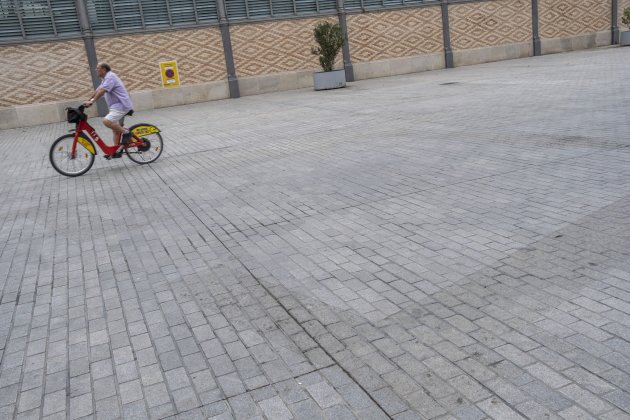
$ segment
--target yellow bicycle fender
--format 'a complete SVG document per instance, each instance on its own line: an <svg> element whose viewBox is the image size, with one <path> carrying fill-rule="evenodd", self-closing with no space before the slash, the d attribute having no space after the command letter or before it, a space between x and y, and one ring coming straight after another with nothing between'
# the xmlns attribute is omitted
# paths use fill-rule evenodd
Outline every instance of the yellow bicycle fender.
<svg viewBox="0 0 630 420"><path fill-rule="evenodd" d="M80 136L79 136L77 140L78 143L80 144L92 154L95 155L96 153L94 148L90 141Z"/></svg>
<svg viewBox="0 0 630 420"><path fill-rule="evenodd" d="M133 132L136 136L140 137L151 134L160 132L160 131L157 127L150 125L141 125L133 128Z"/></svg>

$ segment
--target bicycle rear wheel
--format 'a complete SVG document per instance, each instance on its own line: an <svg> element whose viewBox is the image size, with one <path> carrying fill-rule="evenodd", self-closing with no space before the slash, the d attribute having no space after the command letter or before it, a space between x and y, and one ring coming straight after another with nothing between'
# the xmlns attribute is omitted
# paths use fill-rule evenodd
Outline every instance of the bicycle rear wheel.
<svg viewBox="0 0 630 420"><path fill-rule="evenodd" d="M151 163L157 160L161 154L163 149L163 141L158 128L149 124L138 124L129 128L136 136L141 138L144 142L143 146L135 147L129 147L125 149L127 156L134 162L140 164L146 164Z"/></svg>
<svg viewBox="0 0 630 420"><path fill-rule="evenodd" d="M74 134L66 134L55 140L51 147L49 156L51 164L56 171L63 175L71 177L79 176L87 172L93 164L95 159L94 154L94 144L88 139L81 136L81 142L77 142L74 159L71 155L74 138ZM88 150L91 146L92 151Z"/></svg>

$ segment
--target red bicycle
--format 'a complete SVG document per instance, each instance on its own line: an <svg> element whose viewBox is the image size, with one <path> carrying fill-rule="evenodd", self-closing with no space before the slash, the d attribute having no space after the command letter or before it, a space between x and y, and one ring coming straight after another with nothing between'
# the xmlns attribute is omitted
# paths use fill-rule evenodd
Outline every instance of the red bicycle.
<svg viewBox="0 0 630 420"><path fill-rule="evenodd" d="M77 124L73 133L64 135L55 140L50 149L50 160L54 169L61 174L70 177L79 176L86 173L93 165L96 153L95 142L103 152L106 158L110 159L118 149L118 145L110 146L105 143L87 121L88 117L84 112L85 108L82 104L77 108L67 108L67 122ZM141 123L133 125L129 129L132 134L132 138L124 147L125 154L134 162L140 164L148 164L158 159L163 149L163 141L158 128L150 124ZM133 109L127 115L133 115Z"/></svg>

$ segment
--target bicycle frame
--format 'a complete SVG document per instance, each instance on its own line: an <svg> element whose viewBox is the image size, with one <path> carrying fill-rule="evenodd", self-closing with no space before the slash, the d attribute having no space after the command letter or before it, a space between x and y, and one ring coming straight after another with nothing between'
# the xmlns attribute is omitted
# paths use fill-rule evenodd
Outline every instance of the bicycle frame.
<svg viewBox="0 0 630 420"><path fill-rule="evenodd" d="M80 120L76 126L74 139L72 147L71 155L74 160L75 156L77 143L79 143L91 153L95 155L96 151L89 142L81 141L83 140L81 136L84 132L88 134L91 139L98 145L105 155L113 155L118 149L119 145L109 146L103 141L92 126L85 120ZM139 147L143 145L143 141L134 134L132 132L132 141L125 145L125 149L129 147Z"/></svg>

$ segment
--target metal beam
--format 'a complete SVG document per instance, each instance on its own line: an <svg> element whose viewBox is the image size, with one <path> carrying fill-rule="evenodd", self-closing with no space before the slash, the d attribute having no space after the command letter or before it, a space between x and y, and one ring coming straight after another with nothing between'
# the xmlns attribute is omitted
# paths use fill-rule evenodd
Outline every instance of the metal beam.
<svg viewBox="0 0 630 420"><path fill-rule="evenodd" d="M532 0L532 30L533 50L534 56L539 56L542 54L541 49L541 44L539 34L539 21L538 4L538 0Z"/></svg>
<svg viewBox="0 0 630 420"><path fill-rule="evenodd" d="M453 55L451 47L450 34L450 27L448 11L448 0L441 0L442 23L443 35L443 42L446 68L454 68L454 64Z"/></svg>
<svg viewBox="0 0 630 420"><path fill-rule="evenodd" d="M349 41L347 25L346 14L343 0L336 0L336 3L339 23L343 38L344 42L342 47L342 51L343 59L346 81L350 82L354 81L354 77L353 66L351 61L351 57L349 47Z"/></svg>
<svg viewBox="0 0 630 420"><path fill-rule="evenodd" d="M217 8L219 20L219 25L221 33L225 60L230 98L240 98L240 91L238 81L236 74L231 40L229 24L226 9L225 0L217 0Z"/></svg>
<svg viewBox="0 0 630 420"><path fill-rule="evenodd" d="M618 0L612 0L612 6L611 39L611 45L615 45L619 44L619 39L618 16Z"/></svg>
<svg viewBox="0 0 630 420"><path fill-rule="evenodd" d="M85 0L75 0L80 27L90 71L93 86L95 90L99 86L101 82L96 72L96 68L98 61L93 36L85 2ZM104 98L100 98L97 102L97 109L98 115L102 117L107 115L108 109L106 104Z"/></svg>

